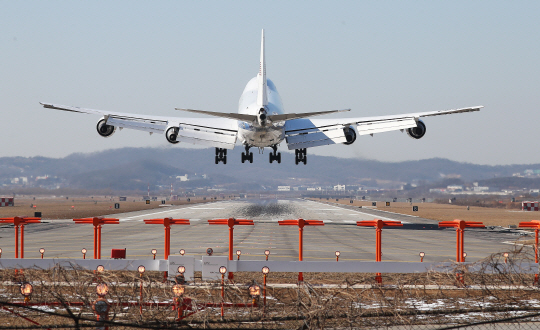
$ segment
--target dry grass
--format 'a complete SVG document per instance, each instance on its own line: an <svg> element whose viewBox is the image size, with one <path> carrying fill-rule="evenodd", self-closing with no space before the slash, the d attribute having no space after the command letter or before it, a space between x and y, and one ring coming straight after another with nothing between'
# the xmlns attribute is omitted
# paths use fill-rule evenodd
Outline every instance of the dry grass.
<svg viewBox="0 0 540 330"><path fill-rule="evenodd" d="M458 206L450 204L426 203L413 203L420 208L418 212L413 212L411 203L390 203L390 207L384 206L384 202L377 202L377 210L385 211L409 215L417 216L438 221L447 221L457 219L468 221L480 221L489 226L499 226L518 225L519 222L540 219L540 212L530 212L518 210L510 210L494 208L470 206L468 211L466 206ZM340 199L337 201L334 199L326 200L326 197L321 199L312 199L318 201L336 203L345 205L364 206L372 207L371 201L355 201L351 205L349 199Z"/></svg>
<svg viewBox="0 0 540 330"><path fill-rule="evenodd" d="M161 200L156 201L152 201L149 205L139 197L127 197L127 201L119 203L118 198L108 198L101 196L99 197L71 197L67 199L64 197L53 198L55 197L39 198L15 198L15 206L11 207L0 207L0 217L29 216L34 216L34 212L42 212L42 219L68 219L99 216L159 208L161 207ZM166 201L167 205L175 205L194 204L207 202L211 202L211 197L195 197L190 197L190 202L186 202L186 198L176 201ZM115 202L120 204L120 209L114 209Z"/></svg>
<svg viewBox="0 0 540 330"><path fill-rule="evenodd" d="M49 270L24 270L24 280L19 274L18 281L25 280L34 282L34 293L31 302L58 302L61 306L30 311L9 304L21 301L17 283L1 286L0 291L0 303L42 324L50 326L72 327L76 324L90 326L95 318L90 306L97 297L94 290L98 282L109 283L110 320L122 324L120 329L133 327L160 328L284 328L370 327L405 326L424 324L456 324L512 316L517 311L539 311L540 290L536 290L532 285L532 275L525 275L518 272L503 272L494 275L485 273L466 273L465 269L458 266L443 273L403 274L383 275L383 285L376 285L373 274L346 274L304 273L305 285L286 288L268 288L267 308L262 307L262 298L258 298L258 307L247 307L225 308L224 321L220 317L220 281L186 287L185 297L191 299L186 306L197 312L180 322L176 322L171 284L162 282L162 272L146 272L143 277L143 301L165 303L161 305L144 306L141 313L138 304L140 278L136 272L110 271L97 276L91 271L57 268ZM225 302L243 304L252 302L247 293L247 285L262 281L261 273L236 273L234 283L226 281ZM7 312L0 312L0 326L27 326L28 322ZM269 284L296 281L296 273L270 273L268 280ZM498 253L482 261L481 266L501 266L501 257ZM519 251L512 251L511 262L531 261L531 256ZM476 284L475 288L464 286L457 282L455 272L465 270L465 284ZM0 281L14 280L14 270L0 270ZM331 283L344 284L344 289L317 287L317 283ZM458 285L460 290L447 290L444 285ZM354 288L354 284L371 284L370 288ZM514 285L513 290L499 290L500 286ZM202 305L208 303L218 304L212 307ZM77 301L80 305L68 305Z"/></svg>

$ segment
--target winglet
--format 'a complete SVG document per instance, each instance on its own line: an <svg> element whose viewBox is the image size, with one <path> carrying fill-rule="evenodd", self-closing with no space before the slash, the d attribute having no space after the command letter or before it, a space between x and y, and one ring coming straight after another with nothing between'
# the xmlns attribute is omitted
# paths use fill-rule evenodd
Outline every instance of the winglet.
<svg viewBox="0 0 540 330"><path fill-rule="evenodd" d="M261 41L260 66L258 76L258 88L257 105L262 107L268 105L267 94L266 66L265 63L265 48L264 29L262 30Z"/></svg>

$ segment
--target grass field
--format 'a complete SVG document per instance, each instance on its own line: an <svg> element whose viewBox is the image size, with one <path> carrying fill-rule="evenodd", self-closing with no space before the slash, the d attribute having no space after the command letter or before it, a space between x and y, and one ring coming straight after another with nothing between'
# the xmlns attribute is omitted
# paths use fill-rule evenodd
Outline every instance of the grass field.
<svg viewBox="0 0 540 330"><path fill-rule="evenodd" d="M484 207L470 206L468 211L466 206L460 206L449 204L425 203L417 203L413 204L407 203L390 203L390 207L384 206L385 202L377 202L377 210L417 216L438 221L447 221L457 219L468 221L480 221L489 226L500 226L517 225L522 221L540 220L540 212L524 211L512 209L512 210ZM326 197L321 199L313 199L323 202L328 202L346 205L363 206L371 207L372 201L358 201L354 200L352 205L349 199L340 199L337 201L334 199L326 200ZM418 212L412 212L412 205L418 206Z"/></svg>
<svg viewBox="0 0 540 330"><path fill-rule="evenodd" d="M33 197L23 198L15 198L15 206L11 207L0 207L0 217L29 216L34 216L34 212L42 212L42 219L46 220L51 219L66 219L90 217L152 209L161 207L161 200L155 201L151 201L149 205L139 197L127 197L127 201L120 202L117 198L107 198L102 196L100 197L75 197L67 199L64 197L46 197L33 199ZM187 202L186 198L176 201L167 201L167 205L178 205L202 203L211 201L210 196L204 200L205 197L190 197L190 202ZM120 209L115 209L115 203L120 203Z"/></svg>

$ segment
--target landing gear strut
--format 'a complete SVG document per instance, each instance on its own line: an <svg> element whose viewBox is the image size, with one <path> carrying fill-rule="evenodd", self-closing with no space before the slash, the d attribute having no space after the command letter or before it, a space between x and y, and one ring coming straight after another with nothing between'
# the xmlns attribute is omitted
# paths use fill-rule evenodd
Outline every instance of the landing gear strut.
<svg viewBox="0 0 540 330"><path fill-rule="evenodd" d="M245 148L245 152L246 153L242 152L241 159L242 163L243 163L248 160L249 160L250 163L253 163L253 153L251 152L249 152L250 147L246 145Z"/></svg>
<svg viewBox="0 0 540 330"><path fill-rule="evenodd" d="M278 164L281 163L281 153L279 152L277 152L277 146L275 145L271 148L273 148L273 153L272 151L269 155L269 162L272 163L277 160Z"/></svg>
<svg viewBox="0 0 540 330"><path fill-rule="evenodd" d="M223 162L223 164L226 164L227 160L227 149L221 148L215 148L215 164L218 164L219 162Z"/></svg>
<svg viewBox="0 0 540 330"><path fill-rule="evenodd" d="M302 148L300 149L295 149L295 164L297 165L301 162L303 162L305 166L307 163L307 150L306 148Z"/></svg>

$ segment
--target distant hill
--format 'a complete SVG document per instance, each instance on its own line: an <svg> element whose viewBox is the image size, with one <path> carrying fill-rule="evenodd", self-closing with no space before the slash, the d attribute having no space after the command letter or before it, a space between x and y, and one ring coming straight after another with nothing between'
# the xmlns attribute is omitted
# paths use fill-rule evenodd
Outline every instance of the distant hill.
<svg viewBox="0 0 540 330"><path fill-rule="evenodd" d="M5 185L14 177L33 177L46 175L58 177L57 181L64 187L93 189L134 190L145 191L148 185L169 185L176 176L188 174L192 178L204 174L208 175L205 180L195 180L178 183L184 187L224 185L230 188L255 190L284 185L318 184L322 185L349 184L360 184L364 185L385 184L389 186L410 182L433 182L448 178L459 177L463 181L484 180L486 185L500 183L489 181L498 178L510 177L513 173L522 172L528 169L540 169L540 164L492 166L461 163L439 158L401 162L384 162L362 159L344 159L335 157L308 155L308 165L294 165L294 154L282 153L282 164L269 164L267 153L262 156L255 155L254 164L240 162L241 147L228 152L228 165L214 165L214 149L150 148L122 148L87 154L76 153L60 159L41 157L0 157L0 180Z"/></svg>

